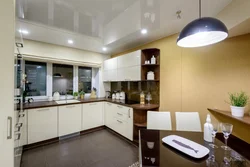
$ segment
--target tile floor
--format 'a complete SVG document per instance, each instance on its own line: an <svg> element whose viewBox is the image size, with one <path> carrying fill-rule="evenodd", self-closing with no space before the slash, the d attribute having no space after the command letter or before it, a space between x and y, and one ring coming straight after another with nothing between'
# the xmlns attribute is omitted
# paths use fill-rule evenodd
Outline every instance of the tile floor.
<svg viewBox="0 0 250 167"><path fill-rule="evenodd" d="M137 147L126 141L122 138L113 133L106 129L98 131L77 137L61 141L58 143L53 144L33 149L24 152L22 158L21 167L127 167L139 160L138 159L138 147Z"/></svg>

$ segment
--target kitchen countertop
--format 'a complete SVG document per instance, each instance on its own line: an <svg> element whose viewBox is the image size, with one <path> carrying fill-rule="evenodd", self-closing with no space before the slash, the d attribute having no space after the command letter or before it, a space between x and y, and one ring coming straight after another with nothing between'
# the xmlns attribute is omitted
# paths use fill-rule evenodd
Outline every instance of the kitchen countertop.
<svg viewBox="0 0 250 167"><path fill-rule="evenodd" d="M92 99L82 99L84 100L78 99L79 102L73 103L58 104L54 101L45 101L29 103L25 103L23 106L23 109L34 109L39 108L54 107L68 105L80 104L84 103L99 102L108 102L117 104L133 108L137 110L150 110L159 108L159 105L157 104L148 104L142 105L138 103L135 102L131 104L131 100L128 104L126 101L115 100L104 98L96 98Z"/></svg>

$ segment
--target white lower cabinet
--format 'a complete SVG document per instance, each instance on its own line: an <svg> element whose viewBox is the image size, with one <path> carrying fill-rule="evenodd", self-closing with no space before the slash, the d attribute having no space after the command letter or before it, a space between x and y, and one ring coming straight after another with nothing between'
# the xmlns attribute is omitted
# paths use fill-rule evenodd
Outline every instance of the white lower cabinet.
<svg viewBox="0 0 250 167"><path fill-rule="evenodd" d="M82 104L82 126L81 130L86 130L100 126L104 125L104 117L103 106L103 102L92 102L94 103L90 103Z"/></svg>
<svg viewBox="0 0 250 167"><path fill-rule="evenodd" d="M74 105L70 105L62 106L58 107L58 123L59 127L58 128L59 130L58 135L61 136L62 136L78 132L82 131L81 130L81 122L82 117L81 112L81 104L78 104Z"/></svg>
<svg viewBox="0 0 250 167"><path fill-rule="evenodd" d="M115 123L116 123L114 118L116 113L116 105L112 103L106 102L105 101L104 110L105 111L104 114L105 112L104 116L105 114L104 119L105 125L111 129L115 130Z"/></svg>
<svg viewBox="0 0 250 167"><path fill-rule="evenodd" d="M106 126L112 129L118 133L131 140L133 140L133 109L129 107L127 107L120 105L115 104L106 102L105 105L105 122Z"/></svg>
<svg viewBox="0 0 250 167"><path fill-rule="evenodd" d="M58 124L57 120L58 114L57 107L52 107L48 108L32 109L27 111L28 119L28 144L30 144L57 137L58 133Z"/></svg>

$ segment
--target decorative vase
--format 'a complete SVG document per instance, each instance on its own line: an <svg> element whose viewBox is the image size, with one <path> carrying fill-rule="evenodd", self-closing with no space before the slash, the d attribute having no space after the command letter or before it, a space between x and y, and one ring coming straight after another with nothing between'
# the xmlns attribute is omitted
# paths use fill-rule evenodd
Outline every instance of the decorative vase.
<svg viewBox="0 0 250 167"><path fill-rule="evenodd" d="M82 95L79 97L83 100L84 99L84 95Z"/></svg>
<svg viewBox="0 0 250 167"><path fill-rule="evenodd" d="M74 96L74 97L77 101L78 97L78 96Z"/></svg>
<svg viewBox="0 0 250 167"><path fill-rule="evenodd" d="M243 117L244 115L245 107L230 106L231 108L231 110L232 116L239 117Z"/></svg>

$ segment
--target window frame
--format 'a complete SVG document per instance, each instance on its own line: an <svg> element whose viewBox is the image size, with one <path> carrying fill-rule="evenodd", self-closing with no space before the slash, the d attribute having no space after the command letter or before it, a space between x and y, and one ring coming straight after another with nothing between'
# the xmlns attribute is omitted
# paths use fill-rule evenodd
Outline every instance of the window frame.
<svg viewBox="0 0 250 167"><path fill-rule="evenodd" d="M48 97L53 97L53 64L58 64L58 62L50 62L35 60L24 59L23 61L24 65L22 67L22 71L26 72L25 69L26 61L29 61L46 63L47 70L46 81L46 95L42 96L27 96L26 99L32 98L36 101L44 101L48 100ZM85 67L83 66L74 65L70 64L65 64L68 65L72 65L73 67L73 92L79 92L78 87L79 75L78 77L79 71L79 67ZM92 71L91 82L91 87L96 87L96 83L97 84L95 80L96 78L96 73L100 72L100 68L94 69L96 68L90 67ZM91 93L85 93L85 97L89 97ZM61 95L61 98L62 100L66 98L65 95ZM70 98L73 98L73 95L69 95L66 97ZM98 81L98 88L100 87L99 82L99 78ZM25 91L25 88L24 89Z"/></svg>

